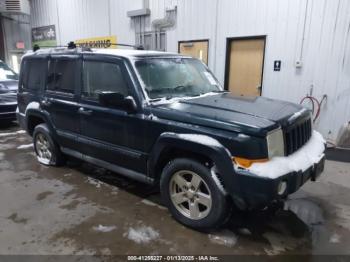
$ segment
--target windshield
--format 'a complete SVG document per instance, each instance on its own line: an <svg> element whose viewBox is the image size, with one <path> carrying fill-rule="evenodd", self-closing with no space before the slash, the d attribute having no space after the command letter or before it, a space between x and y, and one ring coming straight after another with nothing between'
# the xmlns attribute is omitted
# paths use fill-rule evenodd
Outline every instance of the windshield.
<svg viewBox="0 0 350 262"><path fill-rule="evenodd" d="M13 71L9 66L4 63L0 61L0 81L9 80L18 80L18 74Z"/></svg>
<svg viewBox="0 0 350 262"><path fill-rule="evenodd" d="M150 58L152 59L139 60L135 62L135 66L145 85L146 92L151 99L167 98L168 99L175 97L197 96L211 92L220 92L221 88L219 83L203 63L196 59L186 58Z"/></svg>

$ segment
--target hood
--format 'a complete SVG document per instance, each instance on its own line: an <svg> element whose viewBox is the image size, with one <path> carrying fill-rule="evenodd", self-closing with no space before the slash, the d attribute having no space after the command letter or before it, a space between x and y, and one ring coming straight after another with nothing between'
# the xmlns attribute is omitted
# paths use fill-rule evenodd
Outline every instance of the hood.
<svg viewBox="0 0 350 262"><path fill-rule="evenodd" d="M267 132L279 127L298 120L302 117L310 115L302 106L288 102L261 97L236 97L229 93L222 93L213 95L206 95L197 98L180 100L176 102L157 105L153 113L161 118L166 118L178 121L232 131L248 133L256 135L266 135Z"/></svg>
<svg viewBox="0 0 350 262"><path fill-rule="evenodd" d="M1 93L12 92L17 92L18 88L18 81L16 80L3 80L1 81L0 82L0 95Z"/></svg>

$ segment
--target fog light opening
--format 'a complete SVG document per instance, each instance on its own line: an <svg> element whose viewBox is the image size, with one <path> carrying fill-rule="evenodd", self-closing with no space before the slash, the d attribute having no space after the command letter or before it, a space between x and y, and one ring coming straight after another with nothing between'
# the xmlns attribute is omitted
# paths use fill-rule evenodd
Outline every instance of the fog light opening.
<svg viewBox="0 0 350 262"><path fill-rule="evenodd" d="M278 195L282 195L286 193L287 187L287 182L285 181L281 181L278 186L278 187L277 191Z"/></svg>

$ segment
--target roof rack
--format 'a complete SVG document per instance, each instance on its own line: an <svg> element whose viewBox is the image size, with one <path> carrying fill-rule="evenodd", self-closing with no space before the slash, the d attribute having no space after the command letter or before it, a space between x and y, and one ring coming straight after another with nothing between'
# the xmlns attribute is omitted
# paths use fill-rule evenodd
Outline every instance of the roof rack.
<svg viewBox="0 0 350 262"><path fill-rule="evenodd" d="M78 47L82 49L84 51L91 51L91 47L87 47L83 44L75 43L74 41L70 41L66 46L40 46L37 44L36 43L33 47L33 51L35 52L41 48L62 48L75 49ZM131 47L137 50L144 50L144 47L141 45L134 45L118 43L111 43L110 45L114 46L118 46Z"/></svg>

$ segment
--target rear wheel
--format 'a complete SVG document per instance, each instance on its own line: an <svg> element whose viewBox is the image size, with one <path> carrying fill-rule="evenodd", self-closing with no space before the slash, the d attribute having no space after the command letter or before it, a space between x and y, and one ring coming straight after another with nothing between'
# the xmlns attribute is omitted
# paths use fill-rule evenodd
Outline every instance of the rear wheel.
<svg viewBox="0 0 350 262"><path fill-rule="evenodd" d="M211 176L210 169L204 165L196 161L189 159L175 159L164 168L161 179L161 189L162 197L174 217L183 224L190 227L201 230L205 230L221 226L229 214L230 206L224 193L219 188Z"/></svg>
<svg viewBox="0 0 350 262"><path fill-rule="evenodd" d="M42 164L52 166L58 166L64 164L64 158L58 146L54 141L48 128L46 124L41 124L36 126L34 130L33 136L33 140L35 152L37 156L38 161Z"/></svg>

